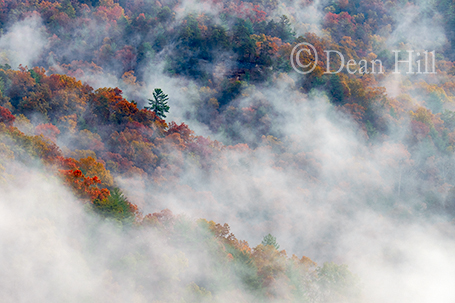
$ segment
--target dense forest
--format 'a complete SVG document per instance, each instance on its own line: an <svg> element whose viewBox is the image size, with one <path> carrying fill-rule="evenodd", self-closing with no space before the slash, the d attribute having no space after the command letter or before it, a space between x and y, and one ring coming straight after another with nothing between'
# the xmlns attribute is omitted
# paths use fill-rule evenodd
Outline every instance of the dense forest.
<svg viewBox="0 0 455 303"><path fill-rule="evenodd" d="M50 0L0 0L0 252L2 273L0 288L1 302L209 302L453 302L455 235L455 5L452 1L262 0L241 1L207 0ZM299 74L292 66L293 49L301 43L311 43L318 55L301 53L302 60L315 66L311 73ZM381 73L368 63L363 72L335 71L342 63L338 57L327 58L330 49L355 62L381 62ZM419 72L426 52L434 63L433 73L394 73L398 58Z"/></svg>

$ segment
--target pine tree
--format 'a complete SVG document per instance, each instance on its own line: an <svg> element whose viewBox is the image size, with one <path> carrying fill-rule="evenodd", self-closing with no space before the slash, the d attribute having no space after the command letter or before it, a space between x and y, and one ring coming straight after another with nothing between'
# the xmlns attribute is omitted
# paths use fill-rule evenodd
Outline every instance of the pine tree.
<svg viewBox="0 0 455 303"><path fill-rule="evenodd" d="M275 237L270 234L269 234L265 236L262 241L261 244L265 246L270 245L274 246L276 250L277 249L278 250L280 246L278 244L276 241L276 237Z"/></svg>
<svg viewBox="0 0 455 303"><path fill-rule="evenodd" d="M155 114L161 118L166 118L165 112L166 113L168 113L170 108L167 103L168 99L169 101L168 95L164 94L165 93L161 90L162 89L156 88L153 93L154 100L150 99L148 99L149 103L149 106L145 107L145 108L155 112Z"/></svg>

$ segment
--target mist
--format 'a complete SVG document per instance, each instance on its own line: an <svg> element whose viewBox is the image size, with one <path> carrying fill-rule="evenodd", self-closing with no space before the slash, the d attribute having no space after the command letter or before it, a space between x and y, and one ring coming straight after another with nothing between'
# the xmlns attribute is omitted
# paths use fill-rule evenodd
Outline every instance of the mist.
<svg viewBox="0 0 455 303"><path fill-rule="evenodd" d="M65 74L95 89L120 87L123 97L141 109L152 101L152 90L160 87L170 98L166 122L185 123L192 131L192 144L203 147L202 157L187 147L178 149L156 144L157 129L150 126L147 145L140 145L135 136L128 140L141 147L141 155L158 163L152 172L136 167L127 173L107 172L131 203L138 206L142 221L135 223L101 217L91 202L82 202L58 176L50 173L48 166L38 160L31 166L24 165L18 141L2 138L0 152L5 156L11 147L17 159L5 157L0 162L0 239L1 295L5 302L235 302L260 302L242 275L251 268L245 265L228 272L219 264L229 264L235 257L207 229L203 220L229 225L231 233L255 250L268 233L274 236L283 254L308 257L322 267L327 262L346 264L358 283L359 294L344 297L345 302L453 302L455 298L454 221L449 212L454 181L452 145L440 149L436 137L453 139L454 134L441 130L440 123L451 123L446 110L454 110L449 35L437 9L425 1L405 5L388 3L380 13L392 21L385 27L378 26L367 4L357 7L348 1L276 1L256 7L251 3L233 4L190 0L153 3L104 1L92 11L88 4L71 1L65 12L71 20L62 19L50 26L45 10L5 22L0 37L0 64L9 64L14 71L19 67L45 66L47 75ZM270 20L280 20L281 15L289 16L271 25L292 26L292 35L284 34L269 44L276 48L273 60L287 60L285 54L297 42L314 33L324 46L347 47L343 39L352 34L351 48L361 44L364 33L356 29L364 23L371 36L360 53L384 60L386 67L392 66L390 49L437 50L437 76L392 75L391 70L376 78L343 76L320 85L322 76L315 80L274 63L255 61L262 53L245 53L227 46L196 44L212 30L233 44L237 33L244 30L258 48L275 32L261 35ZM61 149L61 156L82 159L88 154L105 167L116 167L106 155L120 149L108 135L110 126L97 122L99 108L91 109L77 93L65 98L71 106L79 102L80 117L69 112L54 121L46 116L50 109L24 105L29 97L5 88L12 84L0 78L0 106L7 108L17 117L13 125L29 136L40 135L36 128L51 121L60 129L56 136L43 135ZM291 302L295 289L287 288L289 278L277 275L267 286L274 290L266 294L269 302ZM326 14L341 15L344 9L352 14L352 33L342 26L331 28ZM313 302L331 302L317 286ZM353 83L360 85L369 97L361 98ZM149 227L146 223L147 214L154 214ZM89 132L90 143L79 140ZM425 140L418 136L426 132L424 124L429 125ZM342 101L339 94L348 95L349 101ZM51 96L52 102L58 103L60 96ZM126 128L117 127L113 132L122 133ZM307 271L313 276L321 267ZM228 255L214 252L216 247Z"/></svg>
<svg viewBox="0 0 455 303"><path fill-rule="evenodd" d="M21 21L14 23L0 39L0 51L1 59L0 63L18 67L20 64L24 66L30 66L35 65L47 46L46 35L42 27L41 18L36 15L32 15ZM33 52L30 51L32 48Z"/></svg>

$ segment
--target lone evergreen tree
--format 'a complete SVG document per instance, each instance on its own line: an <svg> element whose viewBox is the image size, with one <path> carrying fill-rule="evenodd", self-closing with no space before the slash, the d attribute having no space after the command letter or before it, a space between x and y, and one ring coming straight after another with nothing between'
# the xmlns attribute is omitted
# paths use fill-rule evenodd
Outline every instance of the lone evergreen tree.
<svg viewBox="0 0 455 303"><path fill-rule="evenodd" d="M161 89L157 88L156 88L153 93L154 100L150 99L148 99L149 103L149 106L145 107L145 108L155 112L155 114L161 118L166 118L165 112L166 113L168 113L170 108L167 103L168 99L169 101L168 95L164 94L164 93Z"/></svg>
<svg viewBox="0 0 455 303"><path fill-rule="evenodd" d="M262 241L261 244L265 246L270 245L274 246L276 250L277 249L278 250L280 246L278 244L276 241L276 237L275 237L270 234L269 234L265 236Z"/></svg>

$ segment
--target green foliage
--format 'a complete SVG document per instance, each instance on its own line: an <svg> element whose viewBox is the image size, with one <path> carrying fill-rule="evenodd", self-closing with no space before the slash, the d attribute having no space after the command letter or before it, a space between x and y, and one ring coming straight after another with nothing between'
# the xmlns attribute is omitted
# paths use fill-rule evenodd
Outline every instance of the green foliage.
<svg viewBox="0 0 455 303"><path fill-rule="evenodd" d="M63 12L67 14L69 18L74 18L76 17L76 13L74 7L72 5L70 0L64 0L62 4L62 6Z"/></svg>
<svg viewBox="0 0 455 303"><path fill-rule="evenodd" d="M30 69L29 72L32 78L36 80L35 81L36 83L40 83L42 76L34 70L32 69Z"/></svg>
<svg viewBox="0 0 455 303"><path fill-rule="evenodd" d="M6 63L3 65L0 64L0 69L7 70L11 69L11 66L8 64Z"/></svg>
<svg viewBox="0 0 455 303"><path fill-rule="evenodd" d="M140 44L138 48L138 53L137 57L138 61L142 61L143 60L147 61L149 59L153 58L153 57L155 53L152 46L149 42L145 42L141 44Z"/></svg>
<svg viewBox="0 0 455 303"><path fill-rule="evenodd" d="M444 209L445 205L444 204L444 200L441 194L436 191L429 191L425 193L424 198L425 207L430 210L434 213L440 214L444 214ZM453 191L449 191L448 200L453 199Z"/></svg>
<svg viewBox="0 0 455 303"><path fill-rule="evenodd" d="M157 88L153 91L153 95L154 99L149 99L149 106L145 107L145 108L150 110L156 113L157 116L161 118L165 118L166 117L165 113L168 113L170 108L167 103L168 99L169 101L168 95L164 94L164 93L161 89Z"/></svg>
<svg viewBox="0 0 455 303"><path fill-rule="evenodd" d="M296 33L293 29L291 23L287 15L282 15L279 21L277 22L273 20L268 21L264 21L256 23L253 26L255 34L259 34L263 33L264 34L272 37L276 37L280 38L284 42L291 42L294 38Z"/></svg>
<svg viewBox="0 0 455 303"><path fill-rule="evenodd" d="M455 130L455 112L446 109L446 110L443 111L441 115L441 119L444 121L444 125L450 130Z"/></svg>
<svg viewBox="0 0 455 303"><path fill-rule="evenodd" d="M329 92L331 96L331 99L334 104L344 104L344 88L341 80L339 75L337 74L332 74L331 76L330 74L329 88Z"/></svg>
<svg viewBox="0 0 455 303"><path fill-rule="evenodd" d="M0 25L11 24L37 12L42 18L51 53L40 56L40 64L54 64L53 69L42 73L36 68L20 67L18 71L0 65L0 103L18 117L23 114L49 120L67 135L71 145L62 147L66 156L72 144L90 151L93 157L123 176L139 176L157 187L170 188L181 181L179 177L188 174L196 161L198 167L221 175L232 167L226 155L231 149L240 154L251 154L254 160L258 152L270 151L270 168L285 172L296 169L295 178L306 177L305 182L321 183L320 171L332 157L316 148L317 142L303 150L293 138L285 138L289 118L274 106L292 108L296 101L305 108L316 97L300 95L303 102L297 101L298 87L304 92L326 91L332 103L330 119L339 113L334 109L352 106L354 123L346 123L361 136L367 133L372 152L351 157L349 166L358 176L367 176L370 171L375 180L387 180L387 190L352 183L335 173L329 185L344 191L354 190L368 200L365 205L381 213L389 212L397 205L393 195L394 175L399 174L400 190L414 193L409 200L424 201L427 208L414 204L419 213L428 212L455 217L455 190L446 191L453 183L452 168L444 164L451 162L455 142L455 113L442 108L450 107L454 97L454 70L450 61L438 62L443 81L435 74L431 80L440 90L428 92L420 99L415 97L419 84L410 77L398 86L410 99L388 96L378 88L384 78L376 75L324 74L323 49L337 49L353 59L381 59L389 72L395 56L386 47L387 38L396 25L390 7L407 5L408 1L373 1L363 4L360 0L324 3L323 38L312 35L296 38L291 22L299 17L286 3L273 0L248 1L240 5L236 2L218 1L222 16L195 14L176 19L175 3L159 5L149 1L102 1L94 0L50 2L35 1L12 5L0 1ZM259 302L274 301L272 287L289 279L297 301L312 300L309 289L318 293L320 302L343 301L355 292L356 280L345 266L327 263L315 271L303 270L305 261L289 261L271 234L265 236L259 248L251 250L247 244L238 242L226 226L204 224L198 229L191 220L175 219L168 211L145 216L144 220L118 188L113 188L109 195L90 197L92 211L119 224L131 223L155 226L154 231L166 234L169 245L190 247L191 252L206 252L215 262L207 264L213 274L188 285L187 279L182 283L185 302L209 302L225 289L236 290L236 282ZM168 72L196 83L189 90L196 100L190 117L206 124L217 135L226 134L226 142L241 143L235 146L223 146L217 142L190 134L191 130L174 128L163 119L169 111L168 96L158 87L145 109L139 110L136 103L124 100L119 89L103 88L96 90L69 77L55 74L56 70L68 75L92 72L96 74L107 73L120 77L118 66L126 66L125 83L140 89L144 82L143 75L156 53L156 60L164 53ZM1 164L5 166L11 157L28 165L38 158L53 168L61 161L70 162L53 142L43 137L28 134L38 131L31 124L26 136L10 123L2 126ZM289 57L292 46L304 41L314 44L322 55L314 73L305 76L293 75ZM454 43L454 3L440 0L435 6L446 18L442 21L449 38ZM417 103L432 110L407 129L407 114ZM148 254L124 256L123 267L139 271ZM380 158L386 169L365 168L363 156ZM262 89L275 82L286 83L277 95ZM388 124L400 129L400 139L388 132ZM373 152L387 144L392 145L387 155ZM248 159L238 160L239 166L248 169L253 167ZM310 128L321 125L310 119L300 122ZM192 191L191 201L197 201L202 190ZM74 50L58 51L74 40ZM454 49L446 46L438 61ZM0 52L2 62L7 61L8 52ZM87 24L100 24L93 33ZM87 176L89 169L73 167L83 173ZM272 218L269 210L264 210L265 218ZM267 104L272 97L280 103ZM298 187L306 192L313 187ZM98 171L89 176L102 177ZM402 52L399 57L406 60L406 53ZM304 126L294 132L306 132ZM186 181L185 186L191 187L194 183ZM423 83L431 78L419 77ZM351 170L341 173L350 177ZM290 14L276 19L283 12ZM116 187L112 182L104 187ZM179 274L172 274L175 282Z"/></svg>
<svg viewBox="0 0 455 303"><path fill-rule="evenodd" d="M110 195L107 199L101 200L95 200L93 203L94 211L103 217L107 218L111 218L123 222L127 223L131 223L134 218L134 213L131 212L131 205L126 198L123 193L119 188L115 188L110 191Z"/></svg>
<svg viewBox="0 0 455 303"><path fill-rule="evenodd" d="M264 237L261 243L261 244L265 246L270 245L274 247L278 250L280 246L278 244L275 237L270 234L269 234L265 236Z"/></svg>
<svg viewBox="0 0 455 303"><path fill-rule="evenodd" d="M355 302L359 294L358 278L349 271L346 265L338 265L332 262L325 262L322 267L317 268L318 283L321 288L322 294L322 302Z"/></svg>
<svg viewBox="0 0 455 303"><path fill-rule="evenodd" d="M428 105L428 108L434 113L441 113L443 108L444 97L440 92L436 91L429 93L429 95L426 101Z"/></svg>
<svg viewBox="0 0 455 303"><path fill-rule="evenodd" d="M202 287L200 287L196 284L194 283L190 283L186 288L185 299L184 303L205 303L214 302L212 298L212 296L211 292Z"/></svg>
<svg viewBox="0 0 455 303"><path fill-rule="evenodd" d="M168 6L165 6L161 8L157 15L158 20L161 22L166 22L171 21L174 16L173 12L171 10Z"/></svg>
<svg viewBox="0 0 455 303"><path fill-rule="evenodd" d="M222 84L222 89L223 89L218 99L219 101L219 106L221 107L227 104L239 95L241 90L242 84L242 82L237 80L233 81L224 80Z"/></svg>
<svg viewBox="0 0 455 303"><path fill-rule="evenodd" d="M233 256L233 263L231 268L236 277L240 278L242 282L249 291L253 293L258 294L262 293L264 289L262 285L261 280L257 273L257 268L255 265L250 253L242 250L237 249L230 245L229 244L226 248L229 253Z"/></svg>
<svg viewBox="0 0 455 303"><path fill-rule="evenodd" d="M367 132L367 134L370 140L374 140L377 137L378 133L378 132L373 125L368 119L367 122L365 124Z"/></svg>
<svg viewBox="0 0 455 303"><path fill-rule="evenodd" d="M233 32L234 51L238 54L240 62L251 62L254 57L255 52L256 48L254 41L250 37L253 32L252 25L250 21L241 19L238 19L233 29L234 33Z"/></svg>

